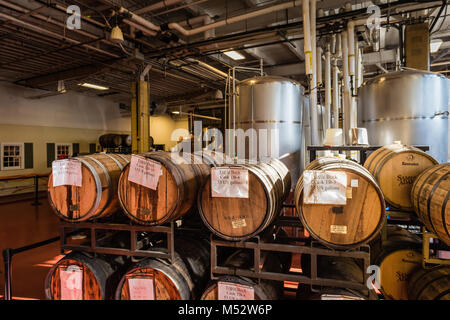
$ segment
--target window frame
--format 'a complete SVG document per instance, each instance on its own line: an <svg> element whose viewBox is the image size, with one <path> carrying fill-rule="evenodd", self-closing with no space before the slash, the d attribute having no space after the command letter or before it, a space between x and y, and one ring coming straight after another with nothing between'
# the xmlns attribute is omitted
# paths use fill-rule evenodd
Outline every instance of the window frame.
<svg viewBox="0 0 450 320"><path fill-rule="evenodd" d="M21 170L25 169L25 152L24 143L22 142L2 142L0 148L0 153L1 151L0 158L0 162L1 160L0 166L0 170L3 171ZM19 148L20 164L17 168L17 166L13 167L5 167L4 164L4 150L5 146L12 146L16 147L17 145Z"/></svg>
<svg viewBox="0 0 450 320"><path fill-rule="evenodd" d="M72 143L55 143L55 160L58 160L58 146L68 146L69 148L69 152L68 156L71 157L73 153L73 148Z"/></svg>

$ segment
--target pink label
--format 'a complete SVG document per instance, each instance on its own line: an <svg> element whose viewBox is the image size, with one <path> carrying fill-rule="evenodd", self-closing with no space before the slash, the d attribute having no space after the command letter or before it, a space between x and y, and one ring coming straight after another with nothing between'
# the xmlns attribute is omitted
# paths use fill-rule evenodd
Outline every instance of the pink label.
<svg viewBox="0 0 450 320"><path fill-rule="evenodd" d="M440 259L450 260L450 251L448 251L438 250L437 253L437 257Z"/></svg>
<svg viewBox="0 0 450 320"><path fill-rule="evenodd" d="M128 284L130 296L130 300L154 300L154 290L153 279L149 278L129 278L128 280Z"/></svg>
<svg viewBox="0 0 450 320"><path fill-rule="evenodd" d="M352 193L351 195L352 190L347 188L347 176L345 172L334 171L306 170L302 173L303 185L303 200L304 204L326 204L345 205L347 202L347 198L351 199Z"/></svg>
<svg viewBox="0 0 450 320"><path fill-rule="evenodd" d="M137 184L144 186L153 190L157 189L159 178L162 174L161 166L159 163L143 157L132 155L130 163L130 168L128 178L128 180Z"/></svg>
<svg viewBox="0 0 450 320"><path fill-rule="evenodd" d="M82 187L82 177L81 162L71 159L66 159L64 160L56 160L52 162L53 187L68 185Z"/></svg>
<svg viewBox="0 0 450 320"><path fill-rule="evenodd" d="M77 266L73 265L64 269L60 267L60 278L61 296L61 300L83 300L83 291L82 287L83 283L83 272L81 268Z"/></svg>
<svg viewBox="0 0 450 320"><path fill-rule="evenodd" d="M253 287L233 283L225 282L218 282L218 300L254 300L254 291Z"/></svg>
<svg viewBox="0 0 450 320"><path fill-rule="evenodd" d="M211 168L211 191L212 197L240 198L248 198L249 185L248 170L241 168L220 167L216 168Z"/></svg>

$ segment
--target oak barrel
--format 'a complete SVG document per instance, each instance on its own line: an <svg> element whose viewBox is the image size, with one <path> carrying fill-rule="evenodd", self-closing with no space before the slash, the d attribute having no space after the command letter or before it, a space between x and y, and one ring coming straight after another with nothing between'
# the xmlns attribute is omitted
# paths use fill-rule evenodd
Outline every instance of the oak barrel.
<svg viewBox="0 0 450 320"><path fill-rule="evenodd" d="M369 291L365 286L364 279L364 271L359 260L348 258L317 255L317 277L323 279L339 280L345 282L359 283L364 287L359 289L340 287L326 286L322 287L318 286L313 286L313 292L308 284L308 287L300 283L297 292L297 299L302 300L367 300L378 299L372 290ZM311 272L311 256L306 254L301 257L302 270L305 275L310 276Z"/></svg>
<svg viewBox="0 0 450 320"><path fill-rule="evenodd" d="M408 295L407 288L411 275L420 267L422 260L421 246L422 246L420 237L400 227L389 225L387 231L387 239L381 245L380 250L378 246L382 239L377 239L376 243L371 243L371 256L373 264L379 266L380 270L380 281L381 291L386 299L397 300L408 300Z"/></svg>
<svg viewBox="0 0 450 320"><path fill-rule="evenodd" d="M112 298L119 279L117 276L117 265L113 262L108 260L107 256L94 257L86 253L76 252L71 252L55 264L48 273L45 282L45 290L46 298L50 300L106 300Z"/></svg>
<svg viewBox="0 0 450 320"><path fill-rule="evenodd" d="M296 186L294 196L298 215L304 226L314 239L331 248L353 248L358 247L368 242L378 234L385 220L385 205L382 193L376 182L366 169L353 161L335 158L320 158L310 163L305 170L322 171L341 172L346 174L347 181L346 186L346 203L337 205L333 204L303 203L304 191L303 173Z"/></svg>
<svg viewBox="0 0 450 320"><path fill-rule="evenodd" d="M116 148L122 145L123 138L121 134L105 134L99 137L99 144L104 148Z"/></svg>
<svg viewBox="0 0 450 320"><path fill-rule="evenodd" d="M409 300L450 300L450 266L438 266L431 269L420 269L415 273L412 276L409 282L408 290Z"/></svg>
<svg viewBox="0 0 450 320"><path fill-rule="evenodd" d="M240 276L225 275L220 277L216 280L210 281L202 295L200 300L219 300L219 285L224 292L223 296L225 300L276 300L281 298L283 294L283 281L278 281L264 280L258 281L258 280ZM273 272L288 272L290 264L290 255L279 253L268 253L263 256L262 262L263 266L262 271ZM252 269L254 261L253 256L250 252L243 250L239 250L234 253L223 263L224 267L244 269Z"/></svg>
<svg viewBox="0 0 450 320"><path fill-rule="evenodd" d="M190 300L198 298L207 282L209 277L210 257L209 245L208 241L183 237L175 239L175 254L174 261L171 262L165 259L147 258L135 263L131 267L122 278L116 290L115 296L116 300ZM163 252L167 252L167 249L155 247L149 250ZM139 283L139 279L144 280Z"/></svg>
<svg viewBox="0 0 450 320"><path fill-rule="evenodd" d="M410 194L413 183L418 175L428 168L439 163L434 158L425 152L417 148L409 146L396 144L385 146L380 148L371 153L363 165L373 176L379 185L383 193L386 202L392 207L400 210L409 211L413 210Z"/></svg>
<svg viewBox="0 0 450 320"><path fill-rule="evenodd" d="M132 143L132 136L128 134L124 134L120 135L121 137L121 146L124 147L131 147Z"/></svg>
<svg viewBox="0 0 450 320"><path fill-rule="evenodd" d="M238 164L230 166L221 166L216 168L219 169L235 168L248 170L248 198L226 197L212 197L211 178L207 179L199 193L198 202L198 210L201 217L205 224L214 234L227 240L246 240L258 234L268 227L279 214L284 200L289 193L291 181L289 172L285 165L279 160L273 159L266 163L250 164Z"/></svg>
<svg viewBox="0 0 450 320"><path fill-rule="evenodd" d="M53 175L50 174L48 182L48 189L49 201L55 213L64 220L71 222L77 222L106 217L119 210L120 206L117 195L117 187L120 174L122 170L129 162L130 156L121 154L107 154L101 153L96 154L70 158L74 160L81 162L82 178L82 187L65 185L53 187Z"/></svg>
<svg viewBox="0 0 450 320"><path fill-rule="evenodd" d="M446 163L428 168L417 177L412 187L411 194L411 200L415 211L420 219L429 231L435 233L437 237L448 245L450 245L450 163Z"/></svg>
<svg viewBox="0 0 450 320"><path fill-rule="evenodd" d="M204 163L202 159L196 155L185 153L183 157L175 153L159 151L142 154L138 155L157 163L161 166L162 174L159 176L156 191L128 180L129 175L130 165L125 166L119 180L119 191L118 195L122 208L126 215L134 221L140 224L151 225L157 225L176 220L180 218L191 210L195 205L197 195L201 186L204 182L210 171L210 165Z"/></svg>

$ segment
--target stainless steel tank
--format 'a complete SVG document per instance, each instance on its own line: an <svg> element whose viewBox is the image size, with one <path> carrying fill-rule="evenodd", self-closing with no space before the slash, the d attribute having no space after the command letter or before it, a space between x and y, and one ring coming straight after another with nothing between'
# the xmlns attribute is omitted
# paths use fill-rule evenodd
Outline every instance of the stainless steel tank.
<svg viewBox="0 0 450 320"><path fill-rule="evenodd" d="M300 83L286 78L270 76L262 76L248 79L240 82L237 86L236 90L238 94L236 114L236 128L240 128L246 130L253 128L259 133L259 129L267 129L268 133L272 129L278 129L278 139L277 139L279 154L279 158L290 170L292 181L294 187L301 173L300 158L302 143L302 113L304 90ZM269 151L271 147L270 139L267 139L267 147ZM230 120L230 127L233 128L233 117Z"/></svg>
<svg viewBox="0 0 450 320"><path fill-rule="evenodd" d="M384 145L391 144L396 140L408 145L430 145L430 154L440 162L446 162L448 158L448 110L449 94L447 78L439 74L416 70L404 70L381 75L364 83L359 89L358 96L358 126L367 128L369 143L373 145Z"/></svg>

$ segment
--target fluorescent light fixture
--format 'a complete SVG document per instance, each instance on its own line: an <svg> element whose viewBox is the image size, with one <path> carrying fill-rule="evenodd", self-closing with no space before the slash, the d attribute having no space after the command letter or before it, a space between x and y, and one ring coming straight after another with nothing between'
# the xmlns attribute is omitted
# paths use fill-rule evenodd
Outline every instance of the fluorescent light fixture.
<svg viewBox="0 0 450 320"><path fill-rule="evenodd" d="M97 90L109 90L109 88L107 87L102 86L88 83L84 83L80 84L77 84L83 87L85 87Z"/></svg>
<svg viewBox="0 0 450 320"><path fill-rule="evenodd" d="M172 114L180 114L180 112L178 111L172 111Z"/></svg>
<svg viewBox="0 0 450 320"><path fill-rule="evenodd" d="M223 53L232 59L235 60L241 60L245 59L245 56L244 56L236 51L228 51Z"/></svg>
<svg viewBox="0 0 450 320"><path fill-rule="evenodd" d="M433 39L432 41L431 39L430 46L430 52L432 53L436 53L439 49L441 45L444 42L440 39Z"/></svg>

